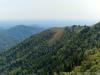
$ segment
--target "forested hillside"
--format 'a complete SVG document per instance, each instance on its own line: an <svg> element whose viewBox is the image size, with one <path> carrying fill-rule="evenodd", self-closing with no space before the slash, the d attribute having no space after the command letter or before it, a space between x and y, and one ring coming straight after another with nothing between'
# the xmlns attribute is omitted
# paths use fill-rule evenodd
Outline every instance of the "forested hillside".
<svg viewBox="0 0 100 75"><path fill-rule="evenodd" d="M100 62L99 64L100 58L99 59L100 55L100 23L98 23L92 26L77 26L75 25L71 27L59 28L55 28L49 29L40 33L36 34L25 40L23 42L1 54L0 55L0 73L1 73L0 75L72 75L77 75L73 72L100 72ZM70 72L70 74L67 73ZM63 73L64 71L64 74Z"/></svg>
<svg viewBox="0 0 100 75"><path fill-rule="evenodd" d="M15 26L8 29L4 29L0 30L0 51L4 51L2 50L7 49L14 46L18 43L20 43L20 42L34 34L39 32L43 30L44 28L35 27L34 25L34 27L30 26L18 25L19 26Z"/></svg>

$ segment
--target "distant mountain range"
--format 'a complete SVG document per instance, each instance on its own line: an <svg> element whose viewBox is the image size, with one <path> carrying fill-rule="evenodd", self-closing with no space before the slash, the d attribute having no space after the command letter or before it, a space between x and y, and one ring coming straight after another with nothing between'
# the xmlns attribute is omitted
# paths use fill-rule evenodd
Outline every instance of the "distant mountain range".
<svg viewBox="0 0 100 75"><path fill-rule="evenodd" d="M0 54L0 75L77 75L76 72L80 72L84 74L78 74L81 75L87 75L82 72L92 72L88 75L94 75L96 74L90 74L96 72L100 72L100 23L98 23L96 24L92 26L77 26L75 25L70 27L60 28L54 28L48 29L40 33L34 35L28 38L14 47L11 48L5 52ZM16 30L16 27L10 30ZM13 35L17 37L16 35L11 33ZM22 37L21 35L18 36ZM17 30L19 31L21 29ZM22 27L21 30L23 29ZM22 33L24 33L23 31Z"/></svg>
<svg viewBox="0 0 100 75"><path fill-rule="evenodd" d="M31 27L33 26L31 26L18 25L13 27L12 27L8 29L0 29L0 50L6 49L11 47L22 41L32 35L42 31L44 30L44 28L35 26Z"/></svg>

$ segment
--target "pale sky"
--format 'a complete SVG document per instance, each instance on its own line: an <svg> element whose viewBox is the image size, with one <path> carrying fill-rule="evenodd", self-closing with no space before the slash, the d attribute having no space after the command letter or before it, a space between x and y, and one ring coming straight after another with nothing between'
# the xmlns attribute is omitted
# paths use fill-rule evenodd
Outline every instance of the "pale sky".
<svg viewBox="0 0 100 75"><path fill-rule="evenodd" d="M79 19L84 20L99 20L100 18L100 0L0 0L0 20L75 20L73 19L77 20L81 20Z"/></svg>

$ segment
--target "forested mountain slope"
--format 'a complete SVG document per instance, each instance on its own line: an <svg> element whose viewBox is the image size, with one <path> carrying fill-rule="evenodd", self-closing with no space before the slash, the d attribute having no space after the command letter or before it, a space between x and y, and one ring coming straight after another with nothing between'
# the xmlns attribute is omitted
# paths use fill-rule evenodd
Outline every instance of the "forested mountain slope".
<svg viewBox="0 0 100 75"><path fill-rule="evenodd" d="M57 72L59 73L55 72L54 71L54 75L100 75L100 48L92 48L94 49L87 50L84 55L84 59L85 60L81 61L81 64L76 66L77 67L73 67L75 68L70 72Z"/></svg>
<svg viewBox="0 0 100 75"><path fill-rule="evenodd" d="M98 60L99 62L99 57L95 60L95 57L93 60L92 58L90 62L86 59L89 59L87 53L92 53L88 51L96 49L97 54L99 52L100 44L100 23L99 23L95 25L88 27L90 26L75 26L75 25L71 27L59 28L55 28L49 29L38 34L36 34L25 40L21 43L14 47L8 50L7 52L3 53L0 56L2 57L0 58L1 64L0 62L1 67L0 71L1 75L52 75L55 73L57 73L59 75L60 72L70 72L74 71L78 72L78 71L74 69L78 67L79 66L83 68L79 70L81 71L79 72L83 71L84 72L88 70L88 71L92 71L92 64L89 68L82 65L83 64L81 63L86 61L86 65L88 61L90 64L92 60L95 61ZM94 70L95 72L98 71L99 68ZM94 52L93 56L96 57L95 53ZM99 64L98 61L97 64ZM4 56L5 55L7 56Z"/></svg>
<svg viewBox="0 0 100 75"><path fill-rule="evenodd" d="M43 30L43 28L36 27L34 26L35 27L21 25L16 26L9 29L4 29L0 31L0 50L6 49L11 47L22 41L27 38L34 34L39 32Z"/></svg>

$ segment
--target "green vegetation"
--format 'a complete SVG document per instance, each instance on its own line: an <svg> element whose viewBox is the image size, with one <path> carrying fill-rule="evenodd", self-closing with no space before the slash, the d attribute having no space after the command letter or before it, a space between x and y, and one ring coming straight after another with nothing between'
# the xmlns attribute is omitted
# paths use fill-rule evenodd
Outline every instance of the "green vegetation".
<svg viewBox="0 0 100 75"><path fill-rule="evenodd" d="M7 49L16 45L16 44L21 42L25 39L31 36L32 35L37 33L43 30L44 28L35 27L34 25L34 27L21 25L20 25L13 27L9 29L6 29L2 30L4 29L0 30L0 51L3 51Z"/></svg>
<svg viewBox="0 0 100 75"><path fill-rule="evenodd" d="M88 72L99 72L100 70L100 23L97 24L89 27L90 26L76 26L61 28L57 28L49 29L38 34L36 34L25 40L21 43L14 47L1 54L0 55L0 59L1 63L0 67L0 75L78 75L75 73L79 72L80 73L84 72L83 73L82 75L84 75Z"/></svg>

